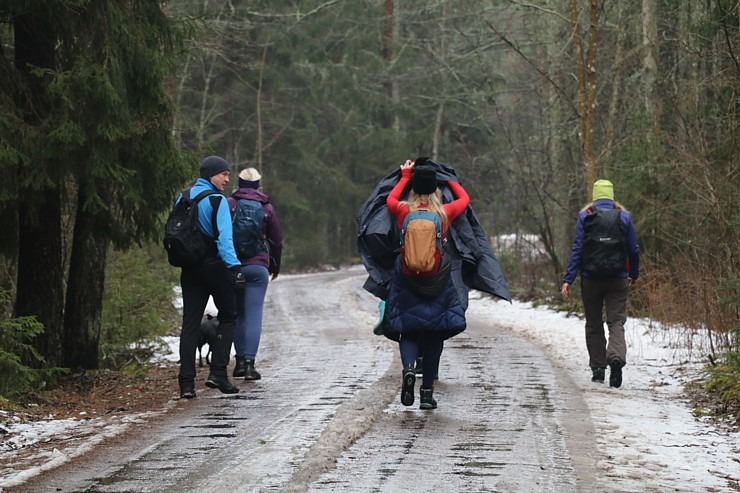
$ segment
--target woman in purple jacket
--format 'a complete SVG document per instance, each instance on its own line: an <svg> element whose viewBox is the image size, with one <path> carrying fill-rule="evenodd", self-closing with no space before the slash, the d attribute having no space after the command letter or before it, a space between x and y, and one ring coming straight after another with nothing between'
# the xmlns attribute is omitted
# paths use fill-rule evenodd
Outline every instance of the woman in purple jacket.
<svg viewBox="0 0 740 493"><path fill-rule="evenodd" d="M581 276L581 292L585 316L585 335L592 373L592 381L603 384L607 363L610 368L610 386L617 388L622 385L622 369L626 362L626 349L624 326L627 316L627 300L629 288L635 285L639 276L639 248L631 215L623 206L614 200L613 184L607 180L597 180L593 186L593 202L580 211L577 219L575 236L568 265L561 289L561 294L565 300L570 296L570 289L580 270ZM604 310L609 334L608 343L605 335L603 323Z"/></svg>
<svg viewBox="0 0 740 493"><path fill-rule="evenodd" d="M233 373L233 377L242 377L246 380L260 380L262 375L255 369L255 361L261 337L264 301L269 280L275 280L278 276L280 269L282 246L282 234L277 216L268 196L260 190L261 174L254 168L246 168L239 175L239 187L228 200L233 219L240 201L255 201L261 203L263 214L261 244L256 253L247 255L236 252L246 283L242 303L238 304L238 316L234 338L234 345L236 353L236 363ZM238 229L236 223L233 228Z"/></svg>

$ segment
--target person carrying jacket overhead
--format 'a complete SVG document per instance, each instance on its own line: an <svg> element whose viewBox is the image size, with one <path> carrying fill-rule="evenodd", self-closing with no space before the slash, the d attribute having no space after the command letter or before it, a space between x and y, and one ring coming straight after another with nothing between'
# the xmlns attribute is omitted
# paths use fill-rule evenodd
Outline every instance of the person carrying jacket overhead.
<svg viewBox="0 0 740 493"><path fill-rule="evenodd" d="M414 366L421 346L424 365L420 395L420 409L436 409L437 403L433 396L433 384L438 372L444 340L465 330L465 309L458 295L450 274L450 259L438 249L434 256L433 267L430 271L421 273L409 268L403 255L398 256L384 311L383 333L387 337L398 342L403 367L402 374L401 401L404 406L411 406L414 402L415 371ZM414 162L408 160L400 166L401 177L386 199L388 209L397 222L399 229L403 229L406 216L419 208L428 210L439 216L441 223L441 241L443 245L451 222L463 213L470 203L469 196L460 184L451 180L448 184L456 198L450 203L442 204L435 169L425 163L427 158L419 158ZM408 200L402 201L400 196L410 181L411 185Z"/></svg>
<svg viewBox="0 0 740 493"><path fill-rule="evenodd" d="M580 271L581 275L581 292L585 315L585 328L586 344L589 355L589 365L592 371L592 382L604 383L607 363L610 368L610 387L619 388L622 384L622 369L627 363L624 327L627 316L628 289L636 284L639 276L639 248L631 215L622 205L614 200L613 184L607 180L598 180L593 185L592 202L580 211L576 223L576 230L569 261L561 289L561 295L566 300L570 295L570 288ZM608 342L605 335L603 314L604 310L609 333Z"/></svg>
<svg viewBox="0 0 740 493"><path fill-rule="evenodd" d="M183 322L180 337L180 369L178 377L181 398L190 399L196 397L194 381L196 376L195 357L200 336L200 326L208 300L211 295L218 310L218 329L212 350L209 375L204 385L227 394L238 393L239 389L228 380L227 371L237 316L236 301L237 291L243 287L244 281L239 261L234 250L231 218L226 197L221 193L229 182L230 166L226 160L217 156L209 156L202 161L199 168L200 176L191 189L190 197L194 197L203 191L210 190L217 192L198 202L198 224L202 233L209 241L209 250L205 258L194 266L182 268L180 280L183 303ZM181 193L175 204L183 198Z"/></svg>
<svg viewBox="0 0 740 493"><path fill-rule="evenodd" d="M237 248L237 254L245 280L245 288L242 297L236 301L238 314L234 342L236 362L233 372L233 377L251 381L261 379L261 375L255 368L255 362L261 338L264 302L269 280L276 280L280 272L282 245L282 234L277 215L268 195L261 191L261 174L254 168L245 168L239 175L239 187L227 200L233 218L236 214L239 201L253 201L261 204L261 214L262 220L259 226L258 246L254 249L254 253L240 253L243 249ZM240 226L238 222L234 222L234 239L237 244L237 230Z"/></svg>

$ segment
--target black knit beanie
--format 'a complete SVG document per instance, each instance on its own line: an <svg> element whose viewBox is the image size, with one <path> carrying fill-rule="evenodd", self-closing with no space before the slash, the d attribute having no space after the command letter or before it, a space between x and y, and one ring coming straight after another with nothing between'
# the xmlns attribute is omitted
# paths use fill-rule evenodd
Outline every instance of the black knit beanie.
<svg viewBox="0 0 740 493"><path fill-rule="evenodd" d="M419 164L415 164L413 168L412 181L412 188L414 192L421 195L432 194L437 190L437 181L435 168L424 161Z"/></svg>
<svg viewBox="0 0 740 493"><path fill-rule="evenodd" d="M223 158L216 156L209 156L202 161L199 169L201 178L208 179L213 176L228 170L230 169L229 163Z"/></svg>

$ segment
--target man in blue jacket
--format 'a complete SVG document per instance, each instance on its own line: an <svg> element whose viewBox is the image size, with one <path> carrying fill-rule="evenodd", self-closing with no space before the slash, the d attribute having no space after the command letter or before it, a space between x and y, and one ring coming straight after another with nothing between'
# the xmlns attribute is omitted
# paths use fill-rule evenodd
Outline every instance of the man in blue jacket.
<svg viewBox="0 0 740 493"><path fill-rule="evenodd" d="M607 180L597 180L593 187L593 202L580 211L577 219L575 236L568 265L561 290L564 300L570 296L570 289L580 270L581 276L581 291L586 321L585 326L586 342L593 382L604 383L607 363L610 368L610 386L617 388L622 385L622 369L626 363L626 349L624 326L627 316L627 301L629 288L635 285L639 276L639 248L631 215L623 206L614 200L613 184ZM609 334L608 343L605 335L603 314L605 310Z"/></svg>
<svg viewBox="0 0 740 493"><path fill-rule="evenodd" d="M230 382L226 375L237 317L236 290L244 286L244 280L234 248L231 217L226 197L221 193L229 182L230 166L226 160L217 156L209 156L202 161L199 170L201 175L192 188L190 196L194 197L203 191L210 190L217 192L198 202L198 222L201 232L210 241L209 251L204 260L195 266L183 268L180 279L183 299L183 323L180 338L180 371L178 377L181 398L190 399L196 397L194 382L196 373L195 366L195 356L200 335L199 329L208 300L211 295L218 310L218 330L213 344L209 375L205 383L209 388L216 388L227 394L238 393L239 389Z"/></svg>

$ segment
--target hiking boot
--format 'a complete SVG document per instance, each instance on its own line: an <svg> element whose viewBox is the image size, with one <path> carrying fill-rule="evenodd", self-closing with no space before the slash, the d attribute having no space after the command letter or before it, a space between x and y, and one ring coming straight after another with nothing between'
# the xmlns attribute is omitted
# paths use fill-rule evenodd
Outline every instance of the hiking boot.
<svg viewBox="0 0 740 493"><path fill-rule="evenodd" d="M245 377L246 371L246 361L244 358L236 357L236 363L233 372L233 377L236 378Z"/></svg>
<svg viewBox="0 0 740 493"><path fill-rule="evenodd" d="M194 389L194 384L180 384L180 399L192 399L196 397L196 393Z"/></svg>
<svg viewBox="0 0 740 493"><path fill-rule="evenodd" d="M420 388L420 409L424 410L437 409L437 403L433 396L433 388Z"/></svg>
<svg viewBox="0 0 740 493"><path fill-rule="evenodd" d="M205 383L207 387L216 389L220 390L223 394L234 394L239 392L238 388L232 384L226 376L222 377L217 377L211 374L210 374L208 378Z"/></svg>
<svg viewBox="0 0 740 493"><path fill-rule="evenodd" d="M245 360L244 380L249 381L258 380L262 379L260 373L256 371L255 366L255 360Z"/></svg>
<svg viewBox="0 0 740 493"><path fill-rule="evenodd" d="M404 367L403 374L401 396L401 401L404 406L409 406L413 405L414 401L415 372L413 364L412 363Z"/></svg>
<svg viewBox="0 0 740 493"><path fill-rule="evenodd" d="M610 377L609 379L610 387L617 388L621 387L622 381L622 368L625 364L620 358L614 358L609 361L610 371Z"/></svg>
<svg viewBox="0 0 740 493"><path fill-rule="evenodd" d="M422 375L423 373L423 357L417 357L415 363L415 371L416 375Z"/></svg>
<svg viewBox="0 0 740 493"><path fill-rule="evenodd" d="M592 377L591 381L594 382L600 383L604 383L605 377L605 372L606 368L604 367L598 367L596 368L592 368Z"/></svg>

